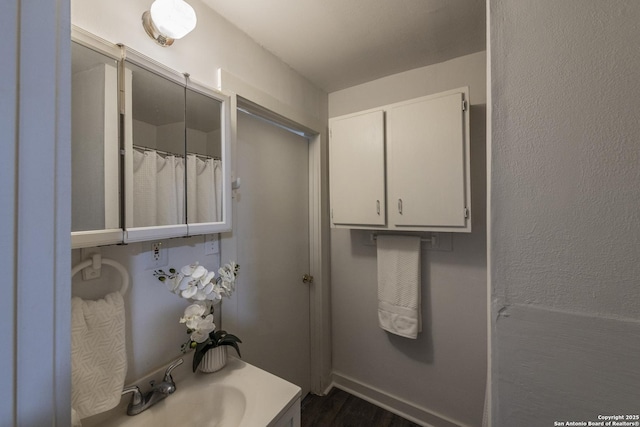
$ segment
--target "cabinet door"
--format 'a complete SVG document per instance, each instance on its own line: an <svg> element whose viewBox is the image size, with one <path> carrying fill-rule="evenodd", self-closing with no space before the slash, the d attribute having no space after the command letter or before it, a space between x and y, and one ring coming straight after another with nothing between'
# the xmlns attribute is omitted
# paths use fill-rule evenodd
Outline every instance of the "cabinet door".
<svg viewBox="0 0 640 427"><path fill-rule="evenodd" d="M186 164L187 202L186 215L189 235L224 232L231 230L231 206L230 197L231 191L229 162L230 150L230 97L188 79L186 94L186 141L187 147Z"/></svg>
<svg viewBox="0 0 640 427"><path fill-rule="evenodd" d="M125 121L124 126L126 203L125 218L126 231L125 242L131 242L183 236L187 236L185 180L186 160L185 135L185 85L184 76L162 67L149 59L128 50L124 67Z"/></svg>
<svg viewBox="0 0 640 427"><path fill-rule="evenodd" d="M463 106L464 93L459 92L447 95L424 97L413 101L396 105L387 111L387 141L390 226L398 228L405 227L447 227L451 229L467 227L467 195L468 175L467 171L468 141L465 129L465 113Z"/></svg>
<svg viewBox="0 0 640 427"><path fill-rule="evenodd" d="M386 221L385 208L384 155L384 111L375 111L332 119L330 123L330 181L332 224L337 225L384 225Z"/></svg>
<svg viewBox="0 0 640 427"><path fill-rule="evenodd" d="M99 43L74 32L74 40L72 44L72 121L71 125L72 185L72 198L71 239L73 248L119 243L123 241L123 232L120 220L120 183L118 125L118 67L117 56L120 50L115 46Z"/></svg>

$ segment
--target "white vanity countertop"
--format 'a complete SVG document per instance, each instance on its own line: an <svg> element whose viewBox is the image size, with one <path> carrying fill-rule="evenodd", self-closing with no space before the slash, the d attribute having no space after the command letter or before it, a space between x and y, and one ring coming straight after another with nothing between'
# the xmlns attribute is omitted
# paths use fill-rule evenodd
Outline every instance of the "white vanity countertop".
<svg viewBox="0 0 640 427"><path fill-rule="evenodd" d="M268 427L274 425L279 419L301 396L301 388L237 358L229 356L227 364L222 370L214 373L190 372L191 358L187 357L184 364L173 371L173 377L176 384L176 392L139 415L133 416L126 415L126 409L131 395L125 396L117 407L107 412L82 420L83 427L100 426L123 427L169 426L175 427L177 418L181 425L232 427ZM161 379L164 371L163 368L139 382L141 388L148 383L149 378Z"/></svg>
<svg viewBox="0 0 640 427"><path fill-rule="evenodd" d="M270 426L276 422L301 395L301 388L283 379L236 358L229 356L227 365L222 370L212 374L197 372L189 379L191 383L201 381L204 377L215 376L211 383L218 384L224 384L239 388L245 393L248 407L239 427L250 427L263 425ZM264 423L269 420L268 424Z"/></svg>

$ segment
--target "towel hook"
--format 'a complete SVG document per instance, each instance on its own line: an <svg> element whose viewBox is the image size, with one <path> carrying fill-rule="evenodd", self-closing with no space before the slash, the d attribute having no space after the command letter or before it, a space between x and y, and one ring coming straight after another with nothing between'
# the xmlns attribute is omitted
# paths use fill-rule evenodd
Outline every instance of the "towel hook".
<svg viewBox="0 0 640 427"><path fill-rule="evenodd" d="M119 263L113 260L105 258L102 258L100 254L94 254L91 259L86 260L78 264L72 268L71 273L71 277L73 277L80 271L85 268L90 267L96 269L100 269L102 264L108 265L116 269L121 274L122 280L121 288L119 292L124 296L128 289L130 280L129 275L126 269Z"/></svg>

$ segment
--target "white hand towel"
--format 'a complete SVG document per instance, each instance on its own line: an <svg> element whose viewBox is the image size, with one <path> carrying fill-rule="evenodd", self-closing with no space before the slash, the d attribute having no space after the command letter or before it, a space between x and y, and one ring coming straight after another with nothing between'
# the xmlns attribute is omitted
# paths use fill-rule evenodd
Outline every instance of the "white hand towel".
<svg viewBox="0 0 640 427"><path fill-rule="evenodd" d="M76 297L72 298L72 352L71 356L72 368L72 407L81 419L114 408L120 401L127 369L127 360L125 348L125 318L123 298L120 293L115 292L98 301L86 301Z"/></svg>
<svg viewBox="0 0 640 427"><path fill-rule="evenodd" d="M377 235L378 294L378 314L380 327L392 333L405 337L415 339L421 330L420 263L420 236L407 236Z"/></svg>

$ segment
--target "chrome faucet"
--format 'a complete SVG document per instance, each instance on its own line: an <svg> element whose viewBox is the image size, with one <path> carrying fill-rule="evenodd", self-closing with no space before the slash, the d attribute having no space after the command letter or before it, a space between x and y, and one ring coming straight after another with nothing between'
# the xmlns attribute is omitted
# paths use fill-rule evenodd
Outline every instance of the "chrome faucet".
<svg viewBox="0 0 640 427"><path fill-rule="evenodd" d="M132 397L127 409L127 414L131 416L139 414L165 398L169 395L175 392L176 388L175 384L171 375L172 371L183 363L183 359L181 358L169 364L164 375L163 381L159 384L155 384L155 380L151 382L152 390L143 396L138 386L131 386L126 388L122 391L122 395L129 393L132 393Z"/></svg>

